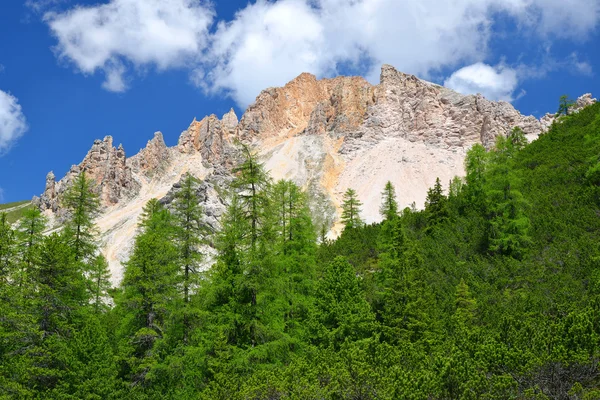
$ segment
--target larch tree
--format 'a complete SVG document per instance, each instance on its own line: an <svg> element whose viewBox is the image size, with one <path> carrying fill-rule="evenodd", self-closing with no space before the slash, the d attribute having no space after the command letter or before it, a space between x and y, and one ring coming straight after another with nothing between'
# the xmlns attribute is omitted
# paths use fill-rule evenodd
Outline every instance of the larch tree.
<svg viewBox="0 0 600 400"><path fill-rule="evenodd" d="M154 351L155 343L164 337L173 308L177 306L175 300L177 296L177 269L178 251L174 243L174 233L171 214L156 199L152 199L145 205L140 225L140 231L136 237L131 257L125 265L121 294L117 298L118 312L123 313L122 324L119 335L124 342L132 381L138 383L145 382L147 374L158 359Z"/></svg>
<svg viewBox="0 0 600 400"><path fill-rule="evenodd" d="M382 203L380 207L380 213L385 220L392 220L398 216L398 204L396 198L396 193L395 188L390 180L386 184L382 193Z"/></svg>
<svg viewBox="0 0 600 400"><path fill-rule="evenodd" d="M345 228L357 228L363 225L363 222L360 216L361 208L362 204L359 200L356 192L353 188L348 188L343 197L342 210L341 220Z"/></svg>
<svg viewBox="0 0 600 400"><path fill-rule="evenodd" d="M443 192L442 186L439 178L437 178L433 188L428 189L425 205L425 210L427 214L428 226L430 228L441 223L447 219L449 214L448 209L447 199Z"/></svg>
<svg viewBox="0 0 600 400"><path fill-rule="evenodd" d="M15 234L9 222L8 222L6 213L0 213L0 286L4 283L8 283L8 281L14 265L15 243Z"/></svg>
<svg viewBox="0 0 600 400"><path fill-rule="evenodd" d="M88 273L88 289L90 293L91 301L94 311L97 314L107 310L106 300L109 296L109 291L112 286L110 280L111 276L107 260L104 256L100 254L94 258L90 265Z"/></svg>
<svg viewBox="0 0 600 400"><path fill-rule="evenodd" d="M25 211L18 224L17 231L18 244L22 267L20 269L17 281L21 284L26 274L30 271L35 260L37 250L43 238L43 233L46 227L47 219L38 208L32 208Z"/></svg>
<svg viewBox="0 0 600 400"><path fill-rule="evenodd" d="M173 204L174 212L175 237L179 254L178 263L180 267L179 271L183 294L183 307L181 311L183 327L183 337L184 343L188 343L191 327L190 293L198 286L198 279L199 265L203 258L201 247L203 236L206 230L202 222L202 208L199 204L199 200L196 190L198 181L189 173L184 176L180 190L176 193Z"/></svg>
<svg viewBox="0 0 600 400"><path fill-rule="evenodd" d="M265 212L268 208L268 190L270 186L270 179L262 164L260 162L257 154L252 151L249 146L242 144L241 147L243 161L237 166L233 170L236 177L232 183L232 188L236 191L240 204L244 210L250 225L250 233L249 237L252 252L257 252L258 238L266 233L265 229L269 228L266 222L268 217Z"/></svg>
<svg viewBox="0 0 600 400"><path fill-rule="evenodd" d="M62 201L64 207L69 213L69 217L66 225L65 230L75 254L75 262L86 262L93 257L96 250L95 236L97 232L93 219L99 210L100 204L98 196L93 190L93 181L88 178L84 169L75 179L64 195Z"/></svg>

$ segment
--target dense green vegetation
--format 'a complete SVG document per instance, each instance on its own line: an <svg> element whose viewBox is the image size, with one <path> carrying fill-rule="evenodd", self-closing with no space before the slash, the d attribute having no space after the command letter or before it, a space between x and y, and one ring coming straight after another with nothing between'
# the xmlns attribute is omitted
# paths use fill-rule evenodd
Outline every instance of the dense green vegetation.
<svg viewBox="0 0 600 400"><path fill-rule="evenodd" d="M272 182L255 155L247 147L232 184L228 209L211 244L217 249L216 263L208 272L200 272L202 245L207 239L191 176L186 178L170 209L154 199L146 205L130 260L126 263L122 287L110 290L106 260L97 255L93 217L98 205L83 174L64 198L72 216L63 232L43 236L44 217L30 209L15 230L2 216L0 222L0 398L79 399L431 399L600 399L600 103L573 115L564 115L550 131L528 146L518 128L489 152L479 145L470 150L466 162L466 179L454 179L445 192L439 179L428 192L425 210L397 209L402 195L389 183L382 191L382 223L366 226L360 217L360 203L352 189L345 194L343 221L347 226L338 240L317 239L305 193L289 181Z"/></svg>

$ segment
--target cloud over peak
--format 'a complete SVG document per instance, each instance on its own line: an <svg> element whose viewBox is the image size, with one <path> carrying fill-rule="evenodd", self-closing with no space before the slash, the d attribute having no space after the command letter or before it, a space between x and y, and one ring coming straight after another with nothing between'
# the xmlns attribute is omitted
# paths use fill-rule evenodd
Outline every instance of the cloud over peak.
<svg viewBox="0 0 600 400"><path fill-rule="evenodd" d="M518 86L517 72L513 69L502 65L494 67L480 62L456 70L450 77L445 80L444 85L445 86L463 94L481 94L488 99L498 101L500 100L509 102L513 101L513 94Z"/></svg>
<svg viewBox="0 0 600 400"><path fill-rule="evenodd" d="M428 79L444 70L473 64L456 72L449 80L453 85L480 85L498 98L511 99L516 86L510 93L511 70L476 63L488 57L490 38L496 34L494 20L500 15L513 20L519 32L547 42L557 38L582 40L597 27L600 16L600 0L572 0L568 5L559 0L357 0L258 0L237 11L231 21L219 21L210 3L198 0L111 0L106 4L73 8L64 12L46 13L45 18L58 42L56 50L59 57L69 61L81 72L88 74L103 71L106 78L103 86L110 91L126 91L131 69L153 67L159 70L182 68L189 70L193 82L208 92L226 92L244 107L252 102L262 88L282 85L302 72L309 72L319 76L330 76L345 68L358 71L372 81L376 81L381 63L390 63L400 70ZM493 77L505 85L504 91L486 86ZM477 69L480 77L478 82L467 82L466 74ZM589 69L583 62L580 69L584 72Z"/></svg>

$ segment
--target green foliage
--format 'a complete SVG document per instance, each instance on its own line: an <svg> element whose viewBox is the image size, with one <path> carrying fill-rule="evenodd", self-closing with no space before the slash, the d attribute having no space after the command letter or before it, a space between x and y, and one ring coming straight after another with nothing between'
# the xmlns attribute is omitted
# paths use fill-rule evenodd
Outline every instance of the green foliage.
<svg viewBox="0 0 600 400"><path fill-rule="evenodd" d="M175 196L174 207L175 238L179 254L179 272L183 295L183 307L179 310L181 315L184 342L187 343L189 338L193 313L190 303L190 295L198 286L198 275L200 263L203 258L200 248L203 236L206 230L202 222L202 209L199 204L199 199L195 191L198 181L188 173L184 178L181 189Z"/></svg>
<svg viewBox="0 0 600 400"><path fill-rule="evenodd" d="M265 399L593 399L598 398L600 327L600 180L597 176L600 150L600 104L558 120L546 134L526 146L522 130L516 128L489 150L475 145L465 158L466 177L451 180L447 197L439 181L429 190L425 209L407 208L399 212L391 183L382 194L382 223L367 225L360 223L356 192L345 198L352 203L346 228L336 240L317 240L306 193L289 180L273 183L249 148L242 148L241 160L215 242L215 264L203 273L200 249L203 242L202 213L195 196L197 183L188 175L169 209L155 199L146 205L120 288L108 290L106 260L96 254L75 249L72 231L43 237L38 213L30 212L17 231L0 215L0 398Z"/></svg>
<svg viewBox="0 0 600 400"><path fill-rule="evenodd" d="M169 319L177 304L170 305L176 298L177 264L178 254L177 247L173 244L174 230L171 213L154 198L145 206L140 227L141 231L136 239L130 260L126 263L122 285L122 291L117 298L117 308L122 317L122 323L118 336L121 340L121 345L130 379L137 384L143 384L150 369L157 360L154 349L156 341L164 337Z"/></svg>
<svg viewBox="0 0 600 400"><path fill-rule="evenodd" d="M382 203L380 209L380 213L385 220L391 220L397 217L398 213L398 204L396 198L396 194L395 189L390 180L389 182L388 180L382 193Z"/></svg>
<svg viewBox="0 0 600 400"><path fill-rule="evenodd" d="M105 312L108 308L106 303L110 295L109 294L111 287L110 277L111 277L107 261L103 255L98 255L92 262L89 269L88 282L88 290L90 299L95 313Z"/></svg>
<svg viewBox="0 0 600 400"><path fill-rule="evenodd" d="M331 346L338 348L346 341L360 340L370 336L374 329L374 316L361 290L354 268L343 257L337 257L325 268L323 277L319 282L316 293L316 305L314 318L316 322L316 341L324 347Z"/></svg>
<svg viewBox="0 0 600 400"><path fill-rule="evenodd" d="M72 184L63 195L62 202L64 207L69 214L69 218L65 226L65 232L75 253L75 260L82 263L92 257L96 249L96 245L94 237L97 232L93 220L100 207L98 195L93 190L93 181L88 178L84 169L75 179Z"/></svg>
<svg viewBox="0 0 600 400"><path fill-rule="evenodd" d="M428 190L425 205L425 209L429 228L442 223L448 218L448 208L447 197L443 194L443 190L441 184L440 179L436 177L436 181L434 187Z"/></svg>
<svg viewBox="0 0 600 400"><path fill-rule="evenodd" d="M560 98L559 103L559 107L557 113L557 115L569 115L569 110L576 104L566 95L562 95Z"/></svg>
<svg viewBox="0 0 600 400"><path fill-rule="evenodd" d="M344 194L342 206L342 210L341 221L344 225L345 228L357 228L363 225L363 222L360 216L360 208L362 204L358 198L356 191L350 188L349 187Z"/></svg>

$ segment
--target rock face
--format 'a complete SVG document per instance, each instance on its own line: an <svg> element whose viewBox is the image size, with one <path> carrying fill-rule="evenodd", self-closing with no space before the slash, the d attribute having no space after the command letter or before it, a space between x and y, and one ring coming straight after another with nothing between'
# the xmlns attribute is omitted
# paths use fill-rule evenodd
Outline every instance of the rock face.
<svg viewBox="0 0 600 400"><path fill-rule="evenodd" d="M576 100L574 105L570 108L569 113L576 113L584 108L597 102L597 99L593 98L592 94L588 93L581 96ZM540 121L545 130L549 129L549 128L556 119L557 115L548 113L542 117Z"/></svg>
<svg viewBox="0 0 600 400"><path fill-rule="evenodd" d="M165 143L161 132L156 132L153 138L149 141L144 149L141 149L139 153L127 160L127 164L135 173L153 176L153 174L164 170L171 160L171 155L169 150Z"/></svg>
<svg viewBox="0 0 600 400"><path fill-rule="evenodd" d="M86 156L79 165L73 165L65 177L58 182L55 182L54 173L49 173L46 179L46 187L38 203L42 210L51 210L55 212L60 209L60 197L82 171L86 171L87 176L95 183L95 190L98 194L102 205L106 206L115 205L121 200L135 195L140 189L139 183L133 178L131 168L127 165L125 152L121 144L117 149L113 145L113 139L110 135L101 140L96 140Z"/></svg>
<svg viewBox="0 0 600 400"><path fill-rule="evenodd" d="M362 214L368 223L379 220L380 193L389 179L396 187L401 207L413 204L422 208L427 190L438 176L444 183L464 174L463 165L465 154L472 145L478 143L490 148L498 135L506 135L516 126L521 127L529 140L533 140L551 124L554 116L547 116L539 120L531 116L523 116L508 103L489 101L478 94L466 96L400 72L388 65L383 65L379 85L373 85L358 76L317 80L315 76L304 73L283 87L265 89L239 120L232 109L220 119L214 114L199 121L195 119L181 135L176 147L167 147L159 131L137 155L127 159L123 147L113 148L111 136L95 142L83 161L57 183L52 173L47 175L45 191L36 201L40 208L50 214L60 214L60 196L83 169L95 182L105 210L96 222L103 233L103 251L109 261L115 283L119 282L122 271L121 262L127 259L137 228L137 221L145 202L156 197L169 206L180 187L180 179L189 172L199 179L197 192L206 215L204 224L214 231L220 228L219 220L227 205L222 193L232 179L232 169L239 156L236 141L252 145L261 155L264 163L274 179L291 179L308 191L316 224L330 226L332 236L339 232L338 217L343 193L350 187L354 188L363 204ZM596 101L588 94L578 99L576 108L580 109Z"/></svg>

